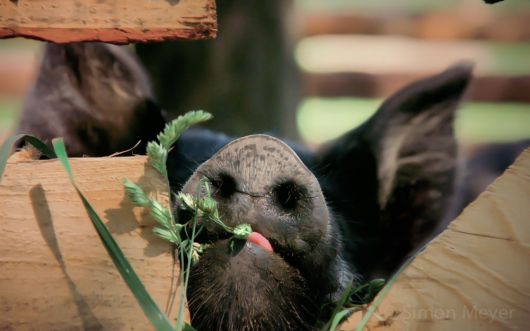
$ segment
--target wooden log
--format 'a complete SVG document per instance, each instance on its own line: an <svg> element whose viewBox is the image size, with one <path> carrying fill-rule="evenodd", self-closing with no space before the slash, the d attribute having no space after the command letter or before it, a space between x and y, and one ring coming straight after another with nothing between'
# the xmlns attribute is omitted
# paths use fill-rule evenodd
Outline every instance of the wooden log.
<svg viewBox="0 0 530 331"><path fill-rule="evenodd" d="M59 161L29 161L19 152L10 158L0 187L0 330L100 330L146 330L152 328L137 302L109 257ZM141 208L134 208L124 196L121 180L126 177L139 184L151 194L167 200L163 182L156 172L146 165L146 157L122 157L118 158L88 158L70 159L77 184L106 224L148 290L161 309L167 311L171 320L175 318L179 300L175 287L179 273L178 266L174 263L170 244L154 236L151 231L155 221Z"/></svg>
<svg viewBox="0 0 530 331"><path fill-rule="evenodd" d="M476 7L472 7L475 12L451 10L420 15L365 15L357 13L332 14L320 13L306 13L300 15L300 31L303 36L308 36L336 34L401 35L417 38L428 39L461 40L466 39L489 40L509 42L524 42L530 40L530 28L528 24L529 14L521 13L500 15L493 12L488 12L488 8L482 8L482 12L476 12Z"/></svg>
<svg viewBox="0 0 530 331"><path fill-rule="evenodd" d="M429 244L402 273L368 324L367 330L527 330L530 323L530 200L530 149L527 149L505 173L492 184L440 235ZM352 316L352 320L343 325L342 330L353 330L363 314L359 312Z"/></svg>
<svg viewBox="0 0 530 331"><path fill-rule="evenodd" d="M74 1L68 0L0 0L0 38L23 37L60 43L87 41L98 41L122 44L133 42L143 42L182 39L209 39L215 37L217 29L215 4L214 0L163 0L158 1L126 0L103 1L95 0Z"/></svg>
<svg viewBox="0 0 530 331"><path fill-rule="evenodd" d="M380 98L385 97L393 93L403 86L417 80L427 76L433 73L373 73L351 72L343 72L339 73L304 73L302 81L303 83L303 95L308 96L335 97L353 96L375 98ZM489 75L487 76L476 76L473 80L470 91L469 99L474 101L495 102L515 102L530 103L530 75L512 76L497 76Z"/></svg>

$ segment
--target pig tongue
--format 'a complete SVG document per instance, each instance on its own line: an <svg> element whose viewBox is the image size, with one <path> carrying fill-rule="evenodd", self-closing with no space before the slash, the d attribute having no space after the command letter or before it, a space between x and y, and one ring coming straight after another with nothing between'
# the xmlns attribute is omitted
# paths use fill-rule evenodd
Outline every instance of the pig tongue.
<svg viewBox="0 0 530 331"><path fill-rule="evenodd" d="M251 233L248 237L248 241L272 253L273 249L270 243L264 236L257 232L251 232Z"/></svg>

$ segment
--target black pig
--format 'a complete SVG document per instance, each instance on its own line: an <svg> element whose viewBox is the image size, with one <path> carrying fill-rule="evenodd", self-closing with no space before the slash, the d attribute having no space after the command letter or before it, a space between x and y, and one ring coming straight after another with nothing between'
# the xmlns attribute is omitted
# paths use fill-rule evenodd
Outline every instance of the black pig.
<svg viewBox="0 0 530 331"><path fill-rule="evenodd" d="M226 236L210 226L200 239L213 244L193 269L187 295L193 324L200 330L316 330L330 315L322 308L335 301L348 283L388 277L404 260L443 226L444 213L448 209L455 184L457 148L453 131L455 111L471 78L471 66L461 63L439 74L411 84L390 97L366 123L315 151L291 143L292 149L278 139L267 136L252 136L235 140L221 133L197 129L186 132L170 153L168 165L172 190L194 192L199 177L206 176L215 189L213 197L218 200L222 220L229 224L249 223L271 243L273 252L250 242L235 252L228 251ZM117 108L100 100L126 97L136 89L108 89L115 86L148 86L139 75L101 75L105 70L79 70L104 57L106 68L122 68L128 57L112 56L111 48L100 44L84 44L73 46L47 46L43 63L54 61L53 69L44 65L35 88L28 99L20 128L45 139L66 134L68 147L77 154L98 155L115 152L138 139L145 139L160 129L161 110L154 106L138 113L138 105L156 104L151 93L134 94L134 101ZM60 84L51 84L44 72L52 69L55 77L69 78ZM99 49L87 58L83 50L91 47ZM82 110L77 106L78 94L84 94ZM86 133L85 127L97 127L95 136ZM42 109L36 106L49 101L49 107ZM177 212L177 220L184 221L185 215ZM125 120L115 122L115 112ZM46 119L47 113L55 119Z"/></svg>
<svg viewBox="0 0 530 331"><path fill-rule="evenodd" d="M154 139L163 127L165 122L161 111L156 104L150 81L144 69L135 57L126 48L100 43L81 43L65 45L46 44L43 57L36 82L24 100L18 133L32 133L49 142L56 137L64 137L70 156L102 156L133 147L137 142L142 141L133 151L140 152L145 151L145 142Z"/></svg>

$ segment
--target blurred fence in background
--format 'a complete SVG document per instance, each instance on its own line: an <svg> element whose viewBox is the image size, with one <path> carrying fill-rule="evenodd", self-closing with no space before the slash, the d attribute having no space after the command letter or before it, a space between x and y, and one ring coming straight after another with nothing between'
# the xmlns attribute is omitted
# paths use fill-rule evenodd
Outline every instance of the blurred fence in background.
<svg viewBox="0 0 530 331"><path fill-rule="evenodd" d="M513 141L530 137L530 23L530 1L507 1L491 6L475 0L427 1L389 1L334 0L324 3L313 0L298 0L298 29L301 38L296 51L296 59L302 71L303 94L305 98L298 112L298 126L304 139L317 143L330 139L358 124L371 115L381 100L409 82L441 70L458 61L467 60L476 62L475 79L466 104L458 116L457 133L464 145Z"/></svg>
<svg viewBox="0 0 530 331"><path fill-rule="evenodd" d="M303 139L313 144L318 144L356 126L370 115L382 100L402 86L416 79L440 71L459 60L470 60L476 62L476 78L467 103L458 117L457 133L464 145L513 141L530 137L530 23L530 0L511 0L488 6L479 0L405 0L401 1L385 0L372 1L364 0L296 0L287 24L297 42L294 56L300 71L300 91L301 101L296 111L297 127L288 125L289 130L298 130ZM20 40L1 40L0 45L0 139L15 123L23 95L32 83L38 63L39 42ZM291 116L286 109L285 114L286 121L292 121ZM293 131L286 134L294 137Z"/></svg>

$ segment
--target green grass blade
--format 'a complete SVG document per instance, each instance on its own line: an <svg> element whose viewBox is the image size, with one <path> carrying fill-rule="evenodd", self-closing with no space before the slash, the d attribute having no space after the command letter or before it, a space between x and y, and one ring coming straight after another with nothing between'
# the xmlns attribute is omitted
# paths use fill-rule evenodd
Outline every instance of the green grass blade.
<svg viewBox="0 0 530 331"><path fill-rule="evenodd" d="M195 327L194 329L190 324L185 323L183 329L183 331L196 331Z"/></svg>
<svg viewBox="0 0 530 331"><path fill-rule="evenodd" d="M191 111L179 116L178 118L166 124L166 125L163 131L156 136L161 145L168 151L172 146L180 137L182 133L192 126L209 120L214 116L207 112L200 110L195 111Z"/></svg>
<svg viewBox="0 0 530 331"><path fill-rule="evenodd" d="M44 155L50 158L55 158L56 156L54 152L43 142L37 138L33 136L25 134L19 134L10 137L6 140L0 149L0 184L1 182L2 176L5 170L6 165L12 149L14 145L18 140L23 139L32 145Z"/></svg>
<svg viewBox="0 0 530 331"><path fill-rule="evenodd" d="M333 319L330 327L329 330L332 331L336 330L336 329L343 319L347 317L353 310L353 308L349 308L341 311L336 314L334 319Z"/></svg>
<svg viewBox="0 0 530 331"><path fill-rule="evenodd" d="M342 316L341 310L344 305L348 299L352 290L353 285L351 281L346 288L344 290L332 313L330 320L326 323L322 329L322 331L334 331L336 327L341 321L344 316L343 314ZM332 325L336 325L333 328Z"/></svg>
<svg viewBox="0 0 530 331"><path fill-rule="evenodd" d="M67 172L71 182L80 197L87 212L101 240L121 275L132 292L146 315L157 331L175 331L165 314L159 308L147 291L139 278L125 256L101 219L97 214L75 183L73 175L68 159L63 140L61 138L52 140L54 151Z"/></svg>
<svg viewBox="0 0 530 331"><path fill-rule="evenodd" d="M407 266L411 263L415 256L405 262L400 268L390 279L379 293L375 300L369 307L366 313L354 331L363 331L366 325L373 315L375 311L379 306L384 298L396 281L398 277Z"/></svg>

